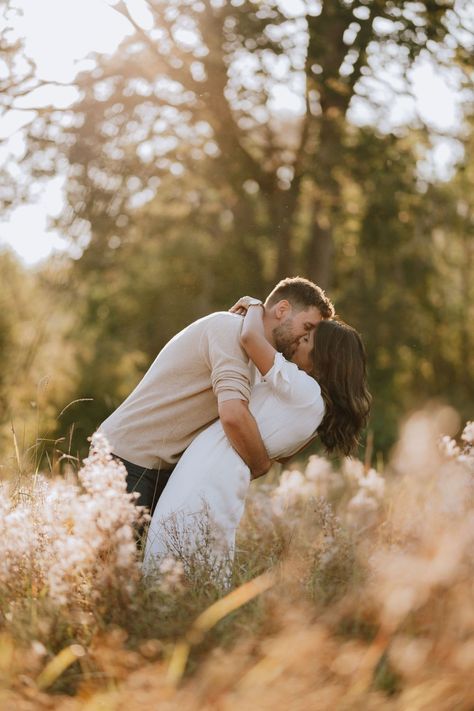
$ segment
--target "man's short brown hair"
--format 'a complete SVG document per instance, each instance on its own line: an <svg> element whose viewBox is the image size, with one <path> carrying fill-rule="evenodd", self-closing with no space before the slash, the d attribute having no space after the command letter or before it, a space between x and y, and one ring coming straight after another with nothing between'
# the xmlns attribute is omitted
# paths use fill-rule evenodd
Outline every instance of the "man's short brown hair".
<svg viewBox="0 0 474 711"><path fill-rule="evenodd" d="M322 289L312 282L304 278L298 276L285 278L278 283L266 299L265 305L271 307L281 300L287 300L295 311L306 310L311 307L317 307L321 314L322 318L327 319L334 317L335 311L333 304Z"/></svg>

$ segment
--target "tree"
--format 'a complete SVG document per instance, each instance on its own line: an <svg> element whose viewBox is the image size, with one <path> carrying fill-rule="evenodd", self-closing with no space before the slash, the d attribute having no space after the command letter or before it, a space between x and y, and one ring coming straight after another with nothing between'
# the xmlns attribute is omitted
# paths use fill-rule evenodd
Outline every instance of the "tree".
<svg viewBox="0 0 474 711"><path fill-rule="evenodd" d="M35 271L23 268L10 251L1 251L0 256L0 282L2 286L0 293L0 445L2 473L18 472L18 468L30 472L41 459L45 448L52 452L56 449L52 445L60 411L74 389L77 381L72 345L65 337L72 319L67 281L68 264L49 264ZM64 428L57 437L66 434ZM51 442L45 441L50 436Z"/></svg>
<svg viewBox="0 0 474 711"><path fill-rule="evenodd" d="M406 74L416 57L427 50L469 69L457 37L466 3L387 1L306 3L301 17L287 17L275 2L200 2L148 2L149 18L132 15L133 4L116 2L115 10L127 16L133 30L113 57L95 56L95 69L78 77L79 100L66 111L43 110L31 125L24 167L37 179L66 169L68 205L58 224L81 251L69 270L72 315L68 341L74 345L75 377L67 399L94 398L68 408L60 419L58 435L79 423L77 446L125 396L168 338L188 322L213 309L225 308L244 291L263 296L278 277L297 272L330 286L339 313L362 331L368 345L375 402L376 447L386 449L394 438L397 419L406 408L436 392L437 382L431 359L446 368L445 392L452 391L462 351L447 353L433 334L440 327L438 278L445 268L436 230L443 229L462 252L455 206L461 183L446 189L419 186L416 156L427 137L421 124L396 133L355 126L351 119L354 103L364 101L382 119L387 100L380 93L407 90ZM273 110L274 90L282 75L301 106L299 112L286 115ZM389 65L398 67L396 86L385 85ZM442 323L448 336L454 327ZM457 279L453 265L448 278Z"/></svg>
<svg viewBox="0 0 474 711"><path fill-rule="evenodd" d="M374 103L375 88L385 81L383 75L387 65L399 67L396 81L403 84L406 73L420 52L440 52L447 37L452 45L466 2L447 3L382 0L305 3L303 15L289 19L275 2L231 2L178 0L173 2L149 1L146 21L133 15L132 5L121 0L113 7L128 19L134 30L112 58L96 57L97 69L77 77L81 100L58 119L58 112L35 121L30 132L30 168L36 175L53 170L53 163L67 157L69 167L68 198L70 207L61 223L83 248L96 242L106 249L111 235L126 239L137 202L158 200L161 181L171 173L179 189L186 175L198 177L218 194L223 213L252 260L261 264L261 272L271 282L297 269L327 287L332 281L335 223L341 210L341 186L350 123L348 116L355 98ZM286 124L271 108L271 96L279 74L286 74L288 86L299 84L304 106L298 119ZM312 217L302 241L295 238L300 215L302 192L310 195Z"/></svg>

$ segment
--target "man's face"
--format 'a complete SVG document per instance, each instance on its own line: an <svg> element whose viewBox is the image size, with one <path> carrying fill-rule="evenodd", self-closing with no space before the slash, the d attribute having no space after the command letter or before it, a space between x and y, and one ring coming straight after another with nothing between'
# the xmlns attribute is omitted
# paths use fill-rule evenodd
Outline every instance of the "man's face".
<svg viewBox="0 0 474 711"><path fill-rule="evenodd" d="M298 347L299 340L305 335L314 331L317 325L322 319L321 315L317 307L311 307L306 310L296 312L292 309L289 314L278 326L274 328L272 333L276 349L282 353L284 357L290 360Z"/></svg>

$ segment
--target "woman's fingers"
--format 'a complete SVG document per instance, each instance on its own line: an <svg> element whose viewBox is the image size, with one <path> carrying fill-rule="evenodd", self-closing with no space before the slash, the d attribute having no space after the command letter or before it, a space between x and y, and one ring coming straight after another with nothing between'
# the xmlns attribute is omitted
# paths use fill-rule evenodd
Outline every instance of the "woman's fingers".
<svg viewBox="0 0 474 711"><path fill-rule="evenodd" d="M246 312L248 304L249 297L241 297L229 310L230 312L239 314L244 315Z"/></svg>

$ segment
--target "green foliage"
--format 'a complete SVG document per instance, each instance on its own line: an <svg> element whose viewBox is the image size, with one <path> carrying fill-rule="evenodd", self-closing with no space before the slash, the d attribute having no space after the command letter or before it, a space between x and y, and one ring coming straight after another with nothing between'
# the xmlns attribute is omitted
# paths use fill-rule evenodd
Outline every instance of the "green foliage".
<svg viewBox="0 0 474 711"><path fill-rule="evenodd" d="M47 413L40 434L62 439L73 456L86 453L89 434L128 395L166 341L189 322L213 310L226 309L243 292L264 297L277 278L289 274L307 275L329 290L340 316L361 330L367 346L374 403L372 423L376 452L388 452L402 414L429 398L447 399L467 416L472 396L472 339L468 325L472 317L472 139L466 126L466 157L450 184L421 183L418 163L429 146L427 130L419 125L392 133L353 125L351 112L356 101L375 113L379 124L387 127L388 99L384 105L379 91L397 93L382 80L382 72L395 65L401 83L417 56L431 54L435 61L469 75L466 2L461 0L453 13L448 2L323 2L317 15L308 2L301 5L301 16L289 18L275 2L201 3L152 1L148 3L153 22L147 30L137 24L123 1L113 5L134 27L113 56L94 56L95 68L77 76L78 101L66 110L41 109L28 129L27 151L21 165L35 180L66 171L67 208L56 222L81 255L59 270L59 287L52 272L22 278L12 269L0 319L1 385L4 406L2 446L8 448L7 409L37 401L34 388L48 376ZM288 85L304 80L306 106L300 115L272 111L270 97L283 76ZM9 74L2 106L6 109L16 100L14 55L25 50L9 46ZM43 83L28 64L16 85L26 92ZM34 369L16 357L19 348L27 361L26 342L35 350ZM41 435L30 428L24 439L25 449ZM194 40L187 44L178 39L183 29L192 30ZM20 323L29 324L37 336L20 336ZM14 292L23 306L11 305Z"/></svg>
<svg viewBox="0 0 474 711"><path fill-rule="evenodd" d="M402 680L401 675L395 672L390 663L389 658L387 653L384 653L378 663L374 672L373 685L375 689L379 689L389 696L394 695L401 691L402 685Z"/></svg>

